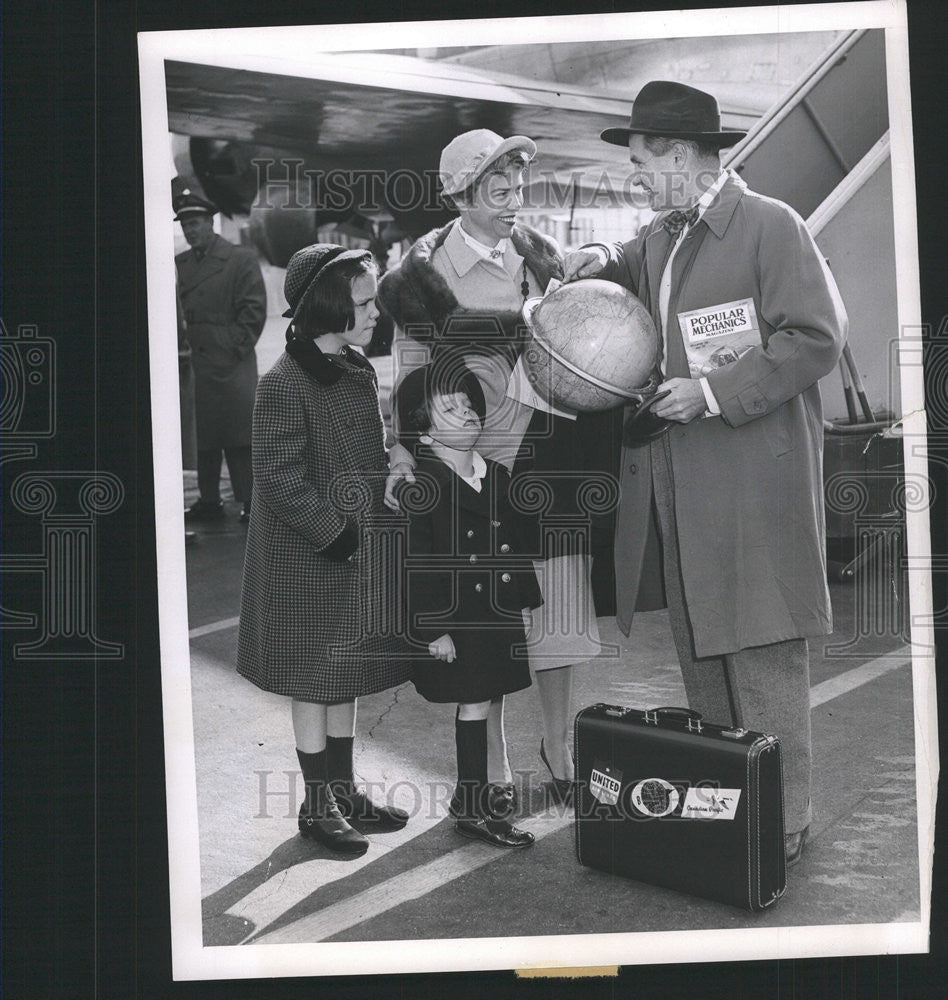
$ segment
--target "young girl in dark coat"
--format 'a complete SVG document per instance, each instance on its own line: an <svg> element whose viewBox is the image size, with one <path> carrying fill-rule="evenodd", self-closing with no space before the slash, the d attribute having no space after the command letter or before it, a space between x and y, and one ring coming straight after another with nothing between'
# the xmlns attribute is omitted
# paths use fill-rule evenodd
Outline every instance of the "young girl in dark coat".
<svg viewBox="0 0 948 1000"><path fill-rule="evenodd" d="M513 826L491 799L487 770L487 717L493 703L502 713L504 695L529 687L531 681L525 641L530 610L543 603L532 564L522 540L522 530L507 497L509 476L505 467L484 459L474 448L482 430L484 405L479 383L456 357L409 372L394 392L401 441L413 441L417 463L414 486L404 485L399 494L400 504L410 517L406 561L409 639L423 652L413 663L413 681L420 694L433 703L457 702L455 726L458 782L451 805L458 833L499 847L520 848L532 845L534 836Z"/></svg>
<svg viewBox="0 0 948 1000"><path fill-rule="evenodd" d="M300 833L338 852L359 855L369 847L364 832L400 829L408 821L405 811L373 803L353 782L352 757L357 697L391 688L409 679L403 648L372 622L382 622L380 603L394 598L390 569L375 543L385 509L382 497L388 467L374 368L354 347L368 345L377 318L375 265L369 253L318 243L297 252L288 264L285 287L293 321L288 331L286 351L259 382L253 416L254 491L244 571L236 669L261 689L291 697L293 730L307 793L299 817Z"/></svg>

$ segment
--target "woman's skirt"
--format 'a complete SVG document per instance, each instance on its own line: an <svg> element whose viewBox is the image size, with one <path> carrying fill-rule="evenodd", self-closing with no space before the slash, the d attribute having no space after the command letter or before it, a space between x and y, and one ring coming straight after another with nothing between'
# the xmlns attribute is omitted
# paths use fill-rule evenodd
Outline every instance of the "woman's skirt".
<svg viewBox="0 0 948 1000"><path fill-rule="evenodd" d="M544 603L532 613L532 625L527 636L527 646L531 670L537 672L583 662L596 656L602 650L590 579L592 559L587 555L566 555L535 562L534 564Z"/></svg>

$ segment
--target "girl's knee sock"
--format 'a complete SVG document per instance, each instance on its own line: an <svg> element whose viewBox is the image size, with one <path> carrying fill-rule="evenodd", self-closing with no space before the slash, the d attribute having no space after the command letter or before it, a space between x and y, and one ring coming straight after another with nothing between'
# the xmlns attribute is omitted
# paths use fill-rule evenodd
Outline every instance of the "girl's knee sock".
<svg viewBox="0 0 948 1000"><path fill-rule="evenodd" d="M463 818L475 818L483 815L484 794L487 784L487 719L466 721L456 718L456 735L458 786L461 807L458 815Z"/></svg>

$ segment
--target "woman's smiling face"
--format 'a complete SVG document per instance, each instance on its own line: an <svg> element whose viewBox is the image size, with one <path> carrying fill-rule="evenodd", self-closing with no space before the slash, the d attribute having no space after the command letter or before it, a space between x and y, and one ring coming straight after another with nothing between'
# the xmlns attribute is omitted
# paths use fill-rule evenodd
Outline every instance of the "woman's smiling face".
<svg viewBox="0 0 948 1000"><path fill-rule="evenodd" d="M510 238L517 215L523 205L524 171L519 165L512 164L504 170L489 173L476 184L469 203L459 205L464 228L471 236L488 246L495 246L501 239Z"/></svg>

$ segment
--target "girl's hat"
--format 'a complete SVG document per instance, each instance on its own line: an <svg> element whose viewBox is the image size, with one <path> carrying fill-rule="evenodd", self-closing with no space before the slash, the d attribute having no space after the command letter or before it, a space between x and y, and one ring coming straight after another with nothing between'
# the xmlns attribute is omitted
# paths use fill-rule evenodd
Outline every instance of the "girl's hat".
<svg viewBox="0 0 948 1000"><path fill-rule="evenodd" d="M483 424L486 413L486 406L480 382L467 366L461 353L457 351L446 351L436 361L412 370L398 383L393 392L393 410L396 417L399 438L408 441L416 441L428 428L426 423L429 417L428 404L433 395L448 394L462 391L466 393L473 408Z"/></svg>
<svg viewBox="0 0 948 1000"><path fill-rule="evenodd" d="M287 266L284 285L284 294L290 308L282 314L288 319L295 316L302 302L327 268L347 260L371 258L371 251L350 249L334 244L313 244L298 251L292 256Z"/></svg>

